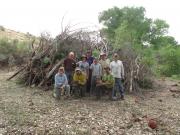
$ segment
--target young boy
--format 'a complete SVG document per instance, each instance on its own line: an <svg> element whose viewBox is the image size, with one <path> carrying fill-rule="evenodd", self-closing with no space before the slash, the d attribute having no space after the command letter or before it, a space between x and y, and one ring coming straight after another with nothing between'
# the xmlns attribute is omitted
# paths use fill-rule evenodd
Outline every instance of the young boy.
<svg viewBox="0 0 180 135"><path fill-rule="evenodd" d="M93 94L94 94L94 92L96 85L96 80L97 78L101 78L102 76L102 68L100 64L99 63L97 58L95 58L93 62L93 64L91 64L90 68L92 71L91 86L90 95Z"/></svg>
<svg viewBox="0 0 180 135"><path fill-rule="evenodd" d="M62 89L63 90L64 89L67 96L68 98L70 95L70 86L68 85L68 81L65 73L64 72L64 67L60 67L58 72L55 76L55 79L54 92L53 96L57 99L60 99Z"/></svg>
<svg viewBox="0 0 180 135"><path fill-rule="evenodd" d="M82 72L80 68L76 68L73 78L73 82L74 90L75 95L77 95L79 89L80 95L81 97L85 96L85 88L87 80L86 78L86 74L83 72Z"/></svg>

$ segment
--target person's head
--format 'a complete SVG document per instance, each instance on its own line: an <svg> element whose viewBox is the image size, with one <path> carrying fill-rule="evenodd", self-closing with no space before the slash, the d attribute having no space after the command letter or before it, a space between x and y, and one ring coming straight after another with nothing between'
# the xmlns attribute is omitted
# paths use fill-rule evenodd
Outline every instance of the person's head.
<svg viewBox="0 0 180 135"><path fill-rule="evenodd" d="M89 49L86 53L87 58L88 57L91 57L92 53Z"/></svg>
<svg viewBox="0 0 180 135"><path fill-rule="evenodd" d="M75 73L76 71L77 76L78 75L82 74L82 72L80 68L76 68Z"/></svg>
<svg viewBox="0 0 180 135"><path fill-rule="evenodd" d="M100 54L100 59L105 60L106 58L106 52L105 54L104 52Z"/></svg>
<svg viewBox="0 0 180 135"><path fill-rule="evenodd" d="M94 58L93 63L96 64L98 63L98 58Z"/></svg>
<svg viewBox="0 0 180 135"><path fill-rule="evenodd" d="M74 52L70 52L68 56L70 59L74 59L75 55L74 56Z"/></svg>
<svg viewBox="0 0 180 135"><path fill-rule="evenodd" d="M105 70L106 74L110 74L110 67L105 67L104 70Z"/></svg>
<svg viewBox="0 0 180 135"><path fill-rule="evenodd" d="M64 67L60 67L58 72L59 72L60 75L64 74Z"/></svg>
<svg viewBox="0 0 180 135"><path fill-rule="evenodd" d="M117 61L119 57L117 53L116 52L113 56L114 60Z"/></svg>
<svg viewBox="0 0 180 135"><path fill-rule="evenodd" d="M82 55L81 59L82 57L82 61L86 61L87 59L86 55Z"/></svg>

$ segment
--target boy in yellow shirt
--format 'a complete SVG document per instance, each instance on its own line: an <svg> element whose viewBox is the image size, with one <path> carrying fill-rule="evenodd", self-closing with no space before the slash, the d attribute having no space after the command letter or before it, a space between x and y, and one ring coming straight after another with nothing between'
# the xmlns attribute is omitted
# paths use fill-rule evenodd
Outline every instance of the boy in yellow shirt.
<svg viewBox="0 0 180 135"><path fill-rule="evenodd" d="M80 96L82 97L85 96L85 88L87 79L85 78L87 78L85 73L82 72L80 68L76 68L73 78L73 86L75 95L79 94L77 93L80 92Z"/></svg>

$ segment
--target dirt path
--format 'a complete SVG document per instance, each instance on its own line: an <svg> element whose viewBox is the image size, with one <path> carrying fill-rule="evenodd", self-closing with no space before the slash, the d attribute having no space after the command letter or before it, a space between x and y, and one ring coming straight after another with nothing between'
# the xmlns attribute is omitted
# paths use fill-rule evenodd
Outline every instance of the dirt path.
<svg viewBox="0 0 180 135"><path fill-rule="evenodd" d="M180 94L168 91L170 88L180 90L180 83L167 80L163 81L159 79L158 83L163 87L158 87L141 98L136 97L128 94L125 101L109 101L105 99L98 101L88 98L56 101L52 96L52 91L45 92L35 88L29 88L17 85L15 81L4 81L11 73L0 71L0 134L7 135L5 134L12 135L16 134L33 135L37 134L40 135L78 135L111 135L109 134L116 135L180 135ZM148 120L152 118L157 121L158 128L154 130L148 127ZM179 86L174 86L175 83Z"/></svg>

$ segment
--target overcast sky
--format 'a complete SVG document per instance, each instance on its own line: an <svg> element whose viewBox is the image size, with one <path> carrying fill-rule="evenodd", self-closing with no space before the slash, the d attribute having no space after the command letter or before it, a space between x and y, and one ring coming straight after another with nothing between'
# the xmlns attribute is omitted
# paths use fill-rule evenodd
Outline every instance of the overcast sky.
<svg viewBox="0 0 180 135"><path fill-rule="evenodd" d="M95 26L99 27L98 22L98 13L114 6L121 8L125 6L143 6L146 10L146 16L154 19L159 18L164 20L170 25L169 34L175 37L180 44L180 23L179 12L180 14L179 1L177 0L0 0L1 7L0 8L0 25L15 30L22 32L29 32L35 35L40 35L41 32L45 31L50 32L52 36L54 36L61 32L61 21L63 16L65 16L64 21L64 26L69 23L74 24L78 23L79 27L90 26Z"/></svg>

